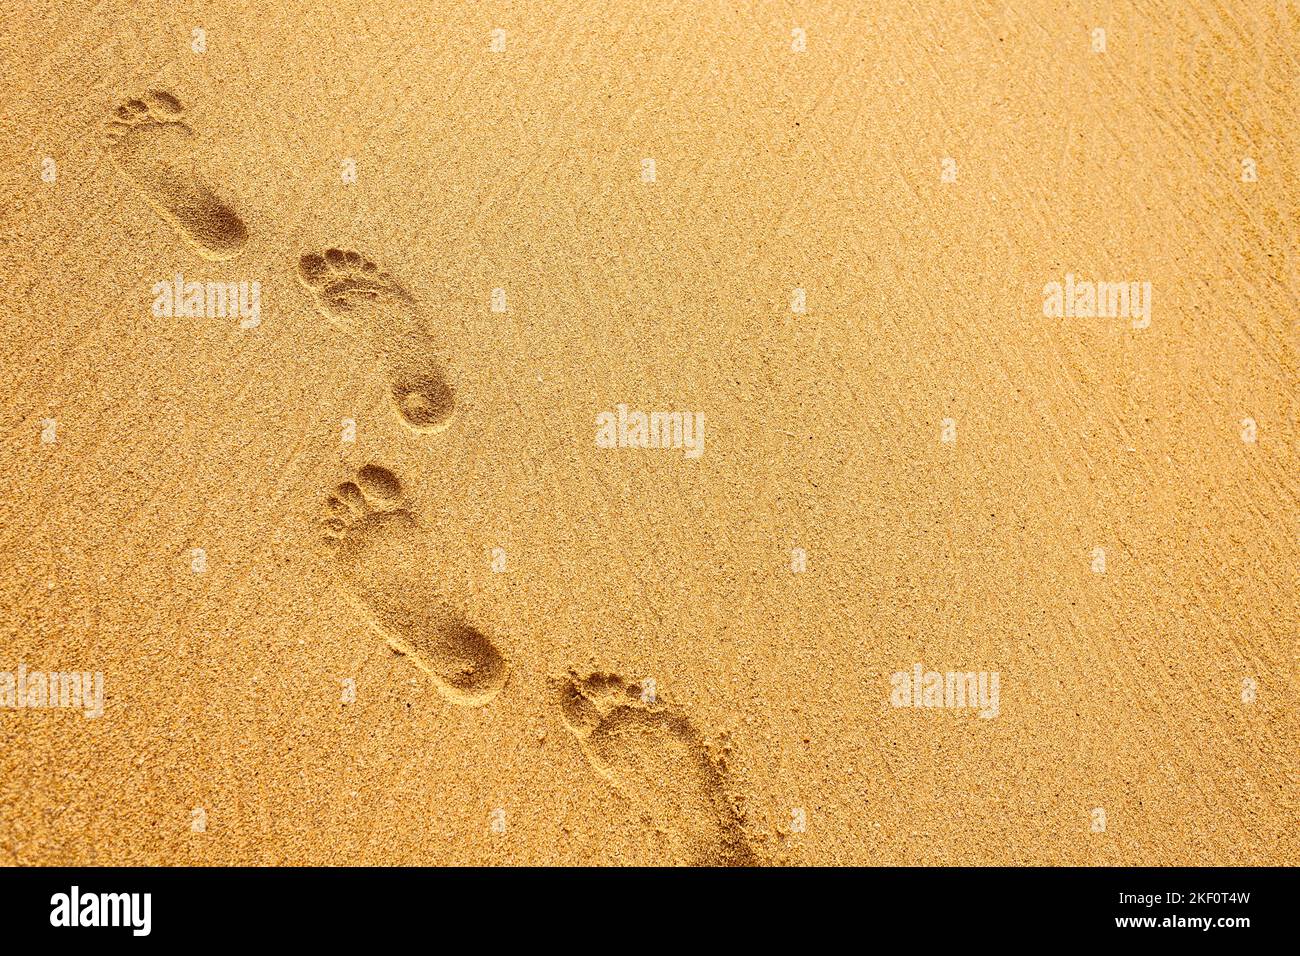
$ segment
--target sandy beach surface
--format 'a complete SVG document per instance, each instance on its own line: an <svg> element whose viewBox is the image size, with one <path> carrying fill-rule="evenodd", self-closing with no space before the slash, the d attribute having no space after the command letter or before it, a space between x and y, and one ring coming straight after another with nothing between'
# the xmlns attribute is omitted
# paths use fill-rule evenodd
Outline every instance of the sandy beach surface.
<svg viewBox="0 0 1300 956"><path fill-rule="evenodd" d="M1297 383L1300 13L1293 2L914 3L342 2L286 4L32 1L7 10L0 32L0 394L0 863L13 864L1297 864L1297 832Z"/></svg>

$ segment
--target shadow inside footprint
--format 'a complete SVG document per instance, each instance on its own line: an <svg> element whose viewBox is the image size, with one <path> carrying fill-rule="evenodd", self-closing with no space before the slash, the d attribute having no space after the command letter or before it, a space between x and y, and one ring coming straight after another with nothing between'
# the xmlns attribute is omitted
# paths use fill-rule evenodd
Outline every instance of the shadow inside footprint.
<svg viewBox="0 0 1300 956"><path fill-rule="evenodd" d="M756 860L745 835L739 799L729 785L725 768L701 739L688 719L661 704L642 699L642 687L609 674L594 674L582 679L573 673L552 681L563 721L578 740L585 756L595 769L625 795L646 819L680 838L691 863L702 865L753 865Z"/></svg>
<svg viewBox="0 0 1300 956"><path fill-rule="evenodd" d="M406 375L394 374L392 381L392 396L400 415L407 425L416 431L429 432L440 430L450 421L455 405L451 389L444 378L438 375L414 372Z"/></svg>
<svg viewBox="0 0 1300 956"><path fill-rule="evenodd" d="M436 344L426 328L425 317L413 296L390 274L379 269L374 262L355 251L333 248L299 257L299 279L313 297L319 311L334 324L362 337L375 353L376 361L386 379L395 408L405 425L418 433L438 432L449 424L456 408L453 393L437 355Z"/></svg>
<svg viewBox="0 0 1300 956"><path fill-rule="evenodd" d="M508 662L493 642L456 612L443 585L439 557L422 535L398 477L383 466L367 465L358 471L354 480L340 483L326 500L325 537L335 552L337 578L347 594L369 615L372 624L392 647L402 653L433 679L441 694L456 704L481 707L497 695L508 679Z"/></svg>
<svg viewBox="0 0 1300 956"><path fill-rule="evenodd" d="M198 171L193 152L192 129L185 123L183 107L175 95L152 89L139 98L129 99L117 107L104 129L104 145L110 157L138 187L145 198L201 255L211 260L224 260L237 254L248 240L248 231L242 219L209 186Z"/></svg>

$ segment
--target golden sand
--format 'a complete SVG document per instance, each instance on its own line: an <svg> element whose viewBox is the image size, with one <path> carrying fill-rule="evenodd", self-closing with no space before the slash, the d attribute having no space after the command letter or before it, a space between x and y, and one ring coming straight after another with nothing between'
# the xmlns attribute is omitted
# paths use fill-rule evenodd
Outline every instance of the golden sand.
<svg viewBox="0 0 1300 956"><path fill-rule="evenodd" d="M0 538L0 861L9 864L1045 864L1297 864L1297 60L1300 18L1294 3L538 3L210 4L200 16L161 2L40 3L8 8L0 32L4 412ZM702 413L702 447L635 448L636 411ZM102 674L103 714L49 704L33 673ZM996 707L954 706L948 671L998 687ZM1125 283L1127 311L1087 306L1094 282Z"/></svg>

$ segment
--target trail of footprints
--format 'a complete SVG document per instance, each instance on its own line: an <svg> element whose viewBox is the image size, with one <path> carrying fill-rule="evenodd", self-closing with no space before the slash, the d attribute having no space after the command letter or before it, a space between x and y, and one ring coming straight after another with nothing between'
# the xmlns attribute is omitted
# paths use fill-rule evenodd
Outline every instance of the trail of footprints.
<svg viewBox="0 0 1300 956"><path fill-rule="evenodd" d="M332 489L325 500L321 526L340 588L390 646L409 658L451 703L483 707L507 684L511 667L496 643L467 621L439 574L439 561L402 481L389 469L372 463ZM643 701L640 686L608 674L579 675L571 672L550 682L558 712L591 766L628 800L648 823L672 837L685 862L707 865L751 865L757 861L746 836L741 803L722 758L706 744L687 718L660 703ZM400 420L410 431L426 435L444 430L454 418L455 402L422 306L400 282L357 251L333 248L300 256L297 274L319 312L337 327L359 338L373 354ZM153 89L116 107L104 129L104 150L154 208L200 255L209 260L227 260L241 252L249 237L245 222L203 177L180 99Z"/></svg>
<svg viewBox="0 0 1300 956"><path fill-rule="evenodd" d="M322 533L333 551L338 582L388 644L405 655L432 679L442 695L457 705L482 706L494 698L506 683L510 666L494 642L465 620L437 576L438 564L400 479L390 469L371 464L359 469L353 479L337 485L326 499ZM756 860L746 838L741 803L721 757L708 747L688 719L660 703L642 700L642 687L609 674L569 675L551 680L557 710L590 764L652 825L672 837L681 861L701 865L752 865Z"/></svg>

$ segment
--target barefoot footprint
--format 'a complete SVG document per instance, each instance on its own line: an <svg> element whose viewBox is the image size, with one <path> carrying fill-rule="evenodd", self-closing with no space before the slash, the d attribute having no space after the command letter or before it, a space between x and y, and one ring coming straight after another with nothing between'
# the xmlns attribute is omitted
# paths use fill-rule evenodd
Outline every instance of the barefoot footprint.
<svg viewBox="0 0 1300 956"><path fill-rule="evenodd" d="M581 749L594 768L628 798L643 816L662 829L677 835L690 862L703 865L754 865L755 859L744 833L739 801L729 787L725 768L704 744L688 719L659 704L642 701L642 688L609 674L595 674L582 679L572 673L553 682L564 723L577 736Z"/></svg>
<svg viewBox="0 0 1300 956"><path fill-rule="evenodd" d="M390 384L392 398L404 423L415 431L425 433L440 431L448 425L454 412L454 400L445 375L435 353L434 340L425 327L425 317L414 299L395 279L355 251L328 249L324 253L303 255L299 263L300 279L315 299L318 309L336 325L363 337L377 357L378 363Z"/></svg>
<svg viewBox="0 0 1300 956"><path fill-rule="evenodd" d="M488 638L463 620L443 597L436 569L439 556L431 550L416 521L397 475L382 466L368 465L358 471L354 480L339 484L327 500L328 516L323 519L325 534L337 558L337 576L346 593L371 617L371 622L393 648L406 655L433 679L442 695L459 705L481 706L496 696L508 677L508 665L500 652Z"/></svg>
<svg viewBox="0 0 1300 956"><path fill-rule="evenodd" d="M181 102L169 93L152 90L140 98L130 99L118 106L106 126L104 144L109 155L141 191L145 199L206 259L225 260L237 254L247 241L248 231L240 217L211 190L197 170L193 154L192 129L184 122Z"/></svg>

